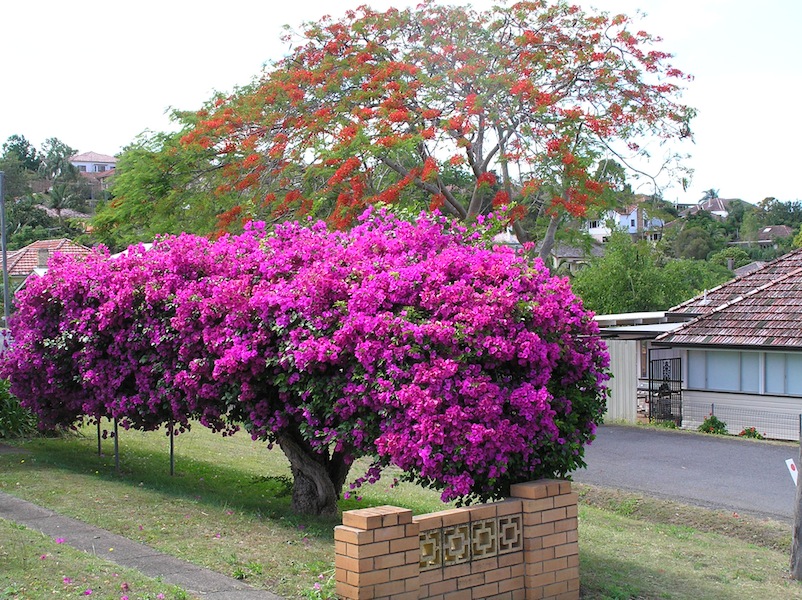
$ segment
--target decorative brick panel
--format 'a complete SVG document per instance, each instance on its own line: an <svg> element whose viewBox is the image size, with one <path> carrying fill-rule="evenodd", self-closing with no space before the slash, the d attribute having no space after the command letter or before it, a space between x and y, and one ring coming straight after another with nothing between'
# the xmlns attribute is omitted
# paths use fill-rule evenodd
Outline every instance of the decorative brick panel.
<svg viewBox="0 0 802 600"><path fill-rule="evenodd" d="M414 517L409 510L388 506L345 512L342 525L335 528L335 539L337 592L341 598L349 600L458 600L529 600L550 598L579 599L579 580L577 530L577 495L572 493L569 481L543 480L512 486L511 498L501 502L450 510Z"/></svg>

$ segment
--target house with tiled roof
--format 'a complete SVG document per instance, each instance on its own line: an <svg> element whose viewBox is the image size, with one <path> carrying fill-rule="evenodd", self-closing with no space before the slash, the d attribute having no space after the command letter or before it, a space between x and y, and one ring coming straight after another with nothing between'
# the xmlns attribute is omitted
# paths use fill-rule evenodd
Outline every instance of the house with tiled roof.
<svg viewBox="0 0 802 600"><path fill-rule="evenodd" d="M707 212L720 219L726 219L729 214L729 204L735 199L726 199L715 197L705 197L696 204L680 212L679 217L686 218L702 211Z"/></svg>
<svg viewBox="0 0 802 600"><path fill-rule="evenodd" d="M652 345L668 351L681 362L681 414L677 415L683 427L694 427L711 412L727 423L729 432L736 434L747 427L756 427L759 433L782 439L798 439L800 418L802 411L802 249L798 249L757 270L735 279L671 309L669 313L691 317L688 321L656 337Z"/></svg>
<svg viewBox="0 0 802 600"><path fill-rule="evenodd" d="M629 234L635 239L648 239L655 242L660 239L664 223L662 219L649 215L648 198L644 196L636 196L637 201L629 206L612 209L603 212L596 218L589 219L585 227L588 234L597 242L604 243L608 241L614 230L623 230Z"/></svg>
<svg viewBox="0 0 802 600"><path fill-rule="evenodd" d="M91 253L90 249L82 245L77 244L66 238L50 240L38 240L18 250L8 253L7 262L9 277L14 281L23 281L32 274L43 274L46 270L50 257L57 253L79 256L85 256Z"/></svg>
<svg viewBox="0 0 802 600"><path fill-rule="evenodd" d="M111 177L114 173L117 161L116 157L91 151L72 156L69 160L76 168L82 179L89 185L90 191L90 200L96 200L100 198L103 192L109 189L110 185Z"/></svg>
<svg viewBox="0 0 802 600"><path fill-rule="evenodd" d="M794 229L786 225L763 226L757 233L754 240L731 242L730 245L745 246L756 246L762 248L768 248L772 247L776 249L779 247L779 240L783 240L794 236L796 232Z"/></svg>
<svg viewBox="0 0 802 600"><path fill-rule="evenodd" d="M70 163L75 166L79 173L100 173L112 170L115 168L117 160L115 157L90 151L85 153L77 154L70 157Z"/></svg>
<svg viewBox="0 0 802 600"><path fill-rule="evenodd" d="M755 427L759 433L775 439L798 439L800 418L802 414L802 248L721 285L666 311L620 315L598 315L596 319L609 348L615 384L608 408L610 418L637 421L638 409L644 419L672 422L683 428L696 429L711 412L725 422L730 433L737 434L748 427Z"/></svg>

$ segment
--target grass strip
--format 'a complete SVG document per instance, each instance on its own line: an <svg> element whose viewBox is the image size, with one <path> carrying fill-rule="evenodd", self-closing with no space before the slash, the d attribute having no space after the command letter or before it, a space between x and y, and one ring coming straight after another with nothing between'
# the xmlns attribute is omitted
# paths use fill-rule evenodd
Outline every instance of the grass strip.
<svg viewBox="0 0 802 600"><path fill-rule="evenodd" d="M313 589L316 583L329 581L333 568L333 528L340 520L302 517L290 512L290 470L281 452L241 435L223 438L198 427L176 439L176 476L169 476L169 442L164 433L120 432L120 471L116 472L109 439L103 442L103 456L98 456L93 429L59 439L39 439L17 444L17 453L0 453L0 490L127 537L196 564L247 581L251 586L269 589L287 598L326 598ZM580 568L583 598L605 600L634 599L802 599L802 586L789 578L790 527L778 523L575 483L580 496ZM377 484L360 490L363 499L342 500L343 510L387 504L409 507L417 514L445 509L436 492L405 484L391 488L392 473ZM7 585L28 586L26 574L19 570ZM359 475L365 464L355 466L353 476ZM48 597L30 594L26 598Z"/></svg>
<svg viewBox="0 0 802 600"><path fill-rule="evenodd" d="M188 600L196 598L182 589L145 576L133 569L128 569L72 548L40 533L0 518L0 600L77 597L81 596L106 599L151 600Z"/></svg>

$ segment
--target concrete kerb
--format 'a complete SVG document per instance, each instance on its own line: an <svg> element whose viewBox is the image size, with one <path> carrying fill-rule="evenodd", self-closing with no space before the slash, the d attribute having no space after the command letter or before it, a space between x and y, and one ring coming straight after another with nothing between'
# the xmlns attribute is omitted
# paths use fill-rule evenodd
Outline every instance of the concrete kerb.
<svg viewBox="0 0 802 600"><path fill-rule="evenodd" d="M28 527L55 539L62 538L65 544L117 564L137 570L150 577L159 577L167 583L182 587L192 594L210 599L251 600L285 600L279 596L267 591L255 589L240 581L159 552L145 545L54 512L13 496L0 492L0 518Z"/></svg>

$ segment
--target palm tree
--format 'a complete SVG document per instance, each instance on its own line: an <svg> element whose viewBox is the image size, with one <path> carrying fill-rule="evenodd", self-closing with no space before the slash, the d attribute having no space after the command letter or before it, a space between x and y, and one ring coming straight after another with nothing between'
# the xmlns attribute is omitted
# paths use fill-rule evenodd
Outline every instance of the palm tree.
<svg viewBox="0 0 802 600"><path fill-rule="evenodd" d="M49 198L48 206L55 211L59 222L59 226L63 228L64 225L62 215L62 211L67 208L72 208L80 198L68 184L64 183L58 183L53 186L48 194Z"/></svg>
<svg viewBox="0 0 802 600"><path fill-rule="evenodd" d="M703 196L699 203L702 203L711 200L719 198L719 190L711 188L703 192Z"/></svg>

